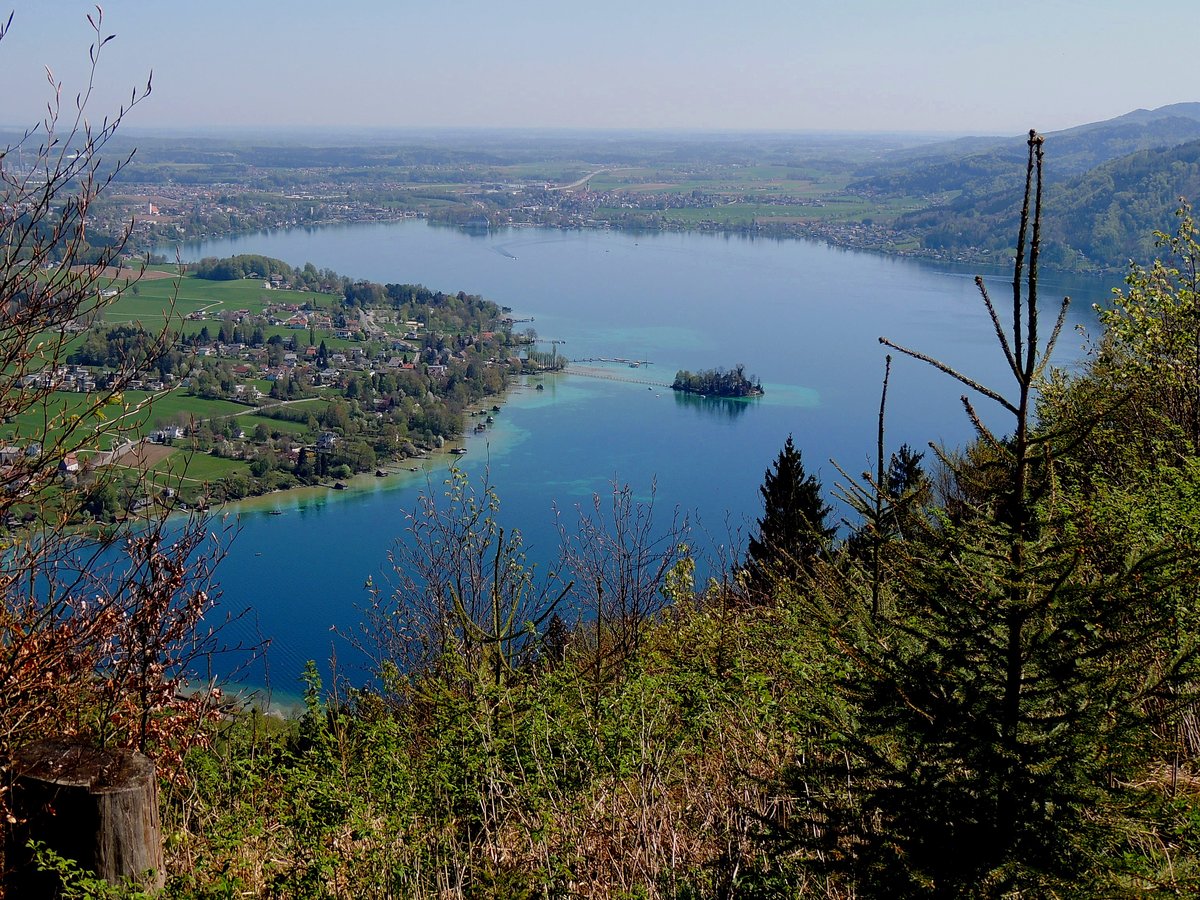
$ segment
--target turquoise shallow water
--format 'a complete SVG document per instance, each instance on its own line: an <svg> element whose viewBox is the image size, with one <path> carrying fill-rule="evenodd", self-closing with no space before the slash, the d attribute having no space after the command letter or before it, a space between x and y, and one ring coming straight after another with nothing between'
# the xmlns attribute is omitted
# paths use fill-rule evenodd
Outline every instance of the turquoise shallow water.
<svg viewBox="0 0 1200 900"><path fill-rule="evenodd" d="M831 458L853 474L870 467L884 358L880 334L938 356L988 384L1006 387L1000 354L970 274L802 242L687 234L639 235L518 229L480 236L413 221L250 235L181 248L183 260L251 251L383 282L420 282L434 288L479 293L529 316L541 337L567 341L559 350L576 359L602 356L649 360L653 365L636 370L613 365L614 374L670 383L676 370L743 364L768 387L765 398L742 402L679 396L664 388L568 374L511 394L486 439L472 437L460 464L478 480L486 476L500 494L504 521L521 528L533 560L549 561L557 550L554 510L569 518L573 509L616 482L654 501L662 519L677 508L696 524L701 551L742 546L758 512L757 485L789 433L829 490L838 477ZM384 479L360 492L281 499L278 517L260 509L241 511L241 532L219 573L228 607L253 607L261 630L273 638L267 669L251 672L247 680L291 694L306 659L326 660L336 651L342 671L355 677L356 655L332 630L355 630L367 576L377 577L421 490L441 490L444 461L415 477ZM889 399L888 445L962 442L970 437L955 383L913 360L896 359ZM1090 304L1108 296L1102 282L1042 282L1049 316L1065 292L1075 296L1071 325L1091 326ZM1068 329L1059 358L1068 363L1079 354L1080 339ZM994 297L1008 296L1003 277L990 280ZM983 405L988 421L1003 432L1004 420Z"/></svg>

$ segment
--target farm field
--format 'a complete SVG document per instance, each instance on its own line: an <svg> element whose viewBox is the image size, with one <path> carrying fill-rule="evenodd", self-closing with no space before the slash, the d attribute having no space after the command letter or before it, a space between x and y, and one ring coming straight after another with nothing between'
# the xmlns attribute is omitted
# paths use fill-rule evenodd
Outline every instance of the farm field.
<svg viewBox="0 0 1200 900"><path fill-rule="evenodd" d="M105 319L111 322L139 320L147 325L156 318L161 321L166 310L171 310L177 318L204 309L219 318L220 312L244 309L256 315L272 304L310 304L316 307L329 308L334 304L331 297L311 292L265 289L261 279L243 279L224 281L202 279L192 275L177 276L143 281L132 287L115 303L105 309Z"/></svg>
<svg viewBox="0 0 1200 900"><path fill-rule="evenodd" d="M124 394L120 403L97 408L98 395L69 392L56 392L48 396L41 406L28 410L4 425L0 438L5 443L23 443L36 438L51 446L60 442L69 429L84 428L99 435L95 449L109 449L116 440L143 437L162 425L175 421L181 422L234 416L249 409L245 405L223 400L208 400L178 391L157 395L142 391L129 391Z"/></svg>

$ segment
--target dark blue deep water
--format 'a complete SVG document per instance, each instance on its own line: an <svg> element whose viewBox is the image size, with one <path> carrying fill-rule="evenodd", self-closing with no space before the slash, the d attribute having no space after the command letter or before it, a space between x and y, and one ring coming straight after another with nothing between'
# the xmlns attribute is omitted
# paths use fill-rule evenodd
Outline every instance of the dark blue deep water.
<svg viewBox="0 0 1200 900"><path fill-rule="evenodd" d="M649 367L612 366L614 374L669 383L678 368L698 369L742 363L766 384L766 397L741 403L674 396L667 388L567 374L511 393L487 438L472 439L460 465L478 480L486 475L501 497L502 519L525 535L531 559L549 561L558 549L554 510L570 520L575 507L618 483L653 501L663 521L679 509L699 528L693 539L700 554L741 547L759 512L757 486L789 433L828 491L840 478L830 459L856 475L872 465L884 354L878 336L931 353L987 384L1007 391L1003 360L972 279L974 274L803 242L688 234L638 234L517 229L477 236L412 220L399 223L265 233L182 246L182 260L254 252L380 282L423 283L431 288L480 294L533 319L540 338L563 340L560 351L573 358L622 357L652 361ZM446 459L413 476L368 482L360 491L296 495L236 511L242 528L219 574L228 608L253 607L262 632L270 636L269 681L277 696L295 694L304 661L338 655L340 670L354 678L355 654L330 629L354 630L368 577L378 578L420 490L441 492ZM888 445L962 444L971 434L958 400L963 390L949 379L912 359L895 359L889 396ZM1109 287L1101 282L1042 280L1047 331L1064 293L1073 295L1071 319L1055 358L1066 366L1079 357L1083 340L1075 328L1092 328L1091 303L1104 301ZM1010 273L988 277L991 293L998 301L1011 298ZM980 408L994 428L1005 432L1005 419L981 400ZM265 681L260 669L247 682Z"/></svg>

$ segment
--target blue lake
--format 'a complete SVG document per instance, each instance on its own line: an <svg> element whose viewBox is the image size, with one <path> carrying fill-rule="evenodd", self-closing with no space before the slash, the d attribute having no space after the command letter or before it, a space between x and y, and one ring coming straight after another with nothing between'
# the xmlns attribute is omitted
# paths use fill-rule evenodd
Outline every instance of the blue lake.
<svg viewBox="0 0 1200 900"><path fill-rule="evenodd" d="M1002 356L970 272L842 250L807 242L704 235L516 229L477 235L411 220L395 223L272 232L183 245L182 260L253 252L380 282L422 283L436 289L477 293L531 317L540 338L566 341L559 349L571 358L620 357L652 361L638 370L614 366L614 374L669 383L677 370L744 364L766 386L766 397L742 403L677 396L664 387L569 374L547 379L543 392L527 386L512 392L488 435L470 439L459 465L477 479L487 478L500 494L503 522L522 529L532 560L550 561L558 549L555 510L569 523L575 507L621 483L655 504L656 515L666 521L678 508L697 529L692 541L702 555L742 548L758 514L761 478L790 433L829 493L840 477L830 459L854 475L872 466L884 355L878 336L928 352L988 385L1008 391ZM261 507L238 510L241 531L219 573L227 608L253 607L262 633L272 637L266 669L249 673L248 683L270 683L277 696L294 694L305 659L327 660L336 651L342 672L356 678L357 657L331 630L354 631L367 577L378 578L421 490L441 492L445 460L419 473L379 480L359 491L281 496L274 516ZM888 407L888 452L905 442L922 449L930 441L959 445L971 438L955 382L913 359L895 358ZM1067 366L1079 357L1083 341L1076 328L1093 329L1092 303L1106 300L1111 283L1042 279L1046 330L1066 293L1074 302L1056 359ZM993 299L1011 302L1010 272L987 279ZM981 400L980 410L995 428L1006 431L1005 419Z"/></svg>

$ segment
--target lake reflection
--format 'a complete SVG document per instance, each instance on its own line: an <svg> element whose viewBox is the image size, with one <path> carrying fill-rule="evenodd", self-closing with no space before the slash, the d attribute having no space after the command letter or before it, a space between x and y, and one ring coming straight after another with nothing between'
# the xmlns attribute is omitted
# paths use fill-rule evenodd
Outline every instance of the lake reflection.
<svg viewBox="0 0 1200 900"><path fill-rule="evenodd" d="M677 391L673 391L676 408L685 409L702 416L717 416L735 420L753 410L761 398L757 397L745 398L707 397Z"/></svg>

